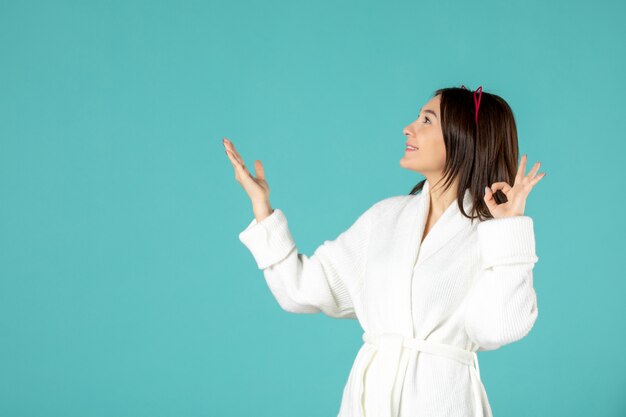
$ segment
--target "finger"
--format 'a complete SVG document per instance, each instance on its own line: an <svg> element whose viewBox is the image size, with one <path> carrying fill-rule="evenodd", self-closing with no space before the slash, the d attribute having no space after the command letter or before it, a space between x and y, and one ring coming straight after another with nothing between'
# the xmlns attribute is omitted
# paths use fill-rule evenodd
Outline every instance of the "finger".
<svg viewBox="0 0 626 417"><path fill-rule="evenodd" d="M530 182L531 186L533 186L539 182L539 181L544 178L546 174L547 173L543 172L534 177Z"/></svg>
<svg viewBox="0 0 626 417"><path fill-rule="evenodd" d="M225 151L234 168L237 169L239 165L241 165L240 163L231 151L227 148L226 147Z"/></svg>
<svg viewBox="0 0 626 417"><path fill-rule="evenodd" d="M228 138L224 137L223 139L223 143L224 147L226 150L230 150L234 158L241 163L242 163L242 160L236 151L235 151L231 141Z"/></svg>
<svg viewBox="0 0 626 417"><path fill-rule="evenodd" d="M238 160L237 159L234 155L231 150L227 149L226 152L230 159L236 171L241 175L250 175L249 171L248 171L246 166Z"/></svg>
<svg viewBox="0 0 626 417"><path fill-rule="evenodd" d="M241 158L234 150L231 144L225 142L224 147L225 145L225 148L232 156L238 163L243 164L243 162Z"/></svg>
<svg viewBox="0 0 626 417"><path fill-rule="evenodd" d="M539 160L538 162L536 162L531 170L527 176L526 174L526 178L530 179L534 178L535 174L537 173L540 167L541 163Z"/></svg>
<svg viewBox="0 0 626 417"><path fill-rule="evenodd" d="M519 181L520 183L523 179L526 168L527 154L523 154L521 159L520 164L519 164L515 179L514 184L518 182Z"/></svg>
<svg viewBox="0 0 626 417"><path fill-rule="evenodd" d="M234 156L238 159L240 163L244 164L243 159L234 146L234 144L227 139L226 143L225 141L227 147L233 152Z"/></svg>
<svg viewBox="0 0 626 417"><path fill-rule="evenodd" d="M232 148L232 144L228 138L224 137L222 142L225 150L227 151L230 150L232 154L232 156L239 160L239 158L237 158ZM227 153L228 155L228 152Z"/></svg>
<svg viewBox="0 0 626 417"><path fill-rule="evenodd" d="M491 213L493 213L494 209L497 207L497 203L494 197L493 193L489 187L485 187L485 193L484 200L487 206Z"/></svg>
<svg viewBox="0 0 626 417"><path fill-rule="evenodd" d="M497 182L492 184L491 188L492 192L494 192L498 190L502 190L502 191L505 195L510 191L512 187L506 182Z"/></svg>
<svg viewBox="0 0 626 417"><path fill-rule="evenodd" d="M261 180L265 180L265 177L264 168L260 160L255 160L254 165L255 169L256 177Z"/></svg>

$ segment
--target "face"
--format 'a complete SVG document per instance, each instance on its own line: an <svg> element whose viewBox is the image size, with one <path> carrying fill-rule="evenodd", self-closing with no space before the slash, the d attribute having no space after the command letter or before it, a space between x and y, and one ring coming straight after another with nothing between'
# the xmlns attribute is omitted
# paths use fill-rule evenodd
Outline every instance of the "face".
<svg viewBox="0 0 626 417"><path fill-rule="evenodd" d="M411 150L405 145L405 150L404 155L400 161L400 165L404 168L417 172L428 177L434 176L438 176L443 170L446 158L446 152L440 120L441 120L440 109L440 96L438 95L428 101L422 108L416 120L404 128L403 133L407 138L406 142L408 145L419 148L416 150Z"/></svg>

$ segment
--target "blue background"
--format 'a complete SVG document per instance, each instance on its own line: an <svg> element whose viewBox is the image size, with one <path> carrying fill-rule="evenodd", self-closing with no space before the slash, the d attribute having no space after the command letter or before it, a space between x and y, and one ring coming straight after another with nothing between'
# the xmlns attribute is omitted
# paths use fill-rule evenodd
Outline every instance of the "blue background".
<svg viewBox="0 0 626 417"><path fill-rule="evenodd" d="M464 85L503 96L513 108L518 124L521 153L528 153L530 168L538 159L547 175L532 191L524 213L534 218L539 261L533 273L540 315L530 335L515 344L479 354L481 373L495 416L626 416L625 308L623 155L626 150L624 128L626 3L617 1L452 1L180 2L127 1L0 2L0 416L335 416L354 356L362 343L358 322L319 315L298 315L282 312L238 235L253 218L250 201L237 182L221 141L229 136L251 169L255 158L264 162L273 206L285 211L300 251L309 254L324 240L336 237L376 200L407 193L423 176L399 167L405 140L402 131L437 88Z"/></svg>

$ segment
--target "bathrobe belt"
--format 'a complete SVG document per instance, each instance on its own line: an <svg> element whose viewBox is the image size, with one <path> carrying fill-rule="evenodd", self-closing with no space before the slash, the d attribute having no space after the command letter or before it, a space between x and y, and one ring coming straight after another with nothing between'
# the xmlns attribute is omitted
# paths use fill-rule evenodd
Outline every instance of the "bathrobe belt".
<svg viewBox="0 0 626 417"><path fill-rule="evenodd" d="M470 375L476 410L476 417L483 417L483 411L480 376L477 356L475 352L450 345L427 340L406 337L393 333L387 333L378 335L363 333L363 341L377 347L377 360L382 362L380 366L382 370L382 378L379 382L378 397L373 398L376 410L374 416L379 417L398 417L399 411L401 388L408 365L408 358L401 362L401 352L404 347L456 360L468 366L470 370ZM361 398L361 405L363 408L363 398ZM368 364L363 372L367 371Z"/></svg>

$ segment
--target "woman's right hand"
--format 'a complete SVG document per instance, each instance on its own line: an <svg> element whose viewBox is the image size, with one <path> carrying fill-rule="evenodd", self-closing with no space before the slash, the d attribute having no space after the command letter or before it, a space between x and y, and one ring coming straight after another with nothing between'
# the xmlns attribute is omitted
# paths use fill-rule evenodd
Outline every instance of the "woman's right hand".
<svg viewBox="0 0 626 417"><path fill-rule="evenodd" d="M260 160L255 160L254 165L256 174L256 178L249 172L244 163L243 159L237 151L232 143L227 138L223 138L223 142L226 152L234 168L235 174L235 178L245 190L254 206L259 207L269 206L269 196L270 192L269 187L265 179L264 169Z"/></svg>

